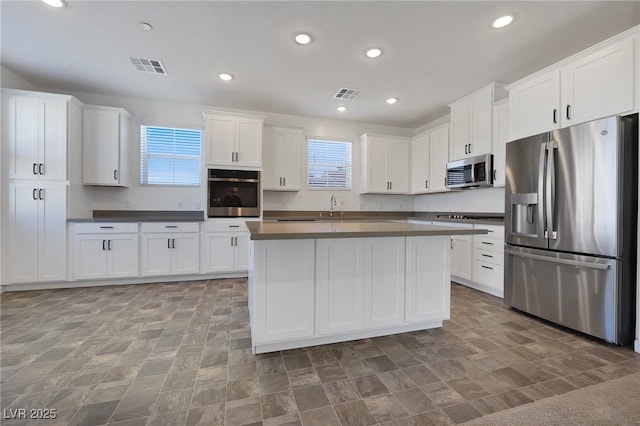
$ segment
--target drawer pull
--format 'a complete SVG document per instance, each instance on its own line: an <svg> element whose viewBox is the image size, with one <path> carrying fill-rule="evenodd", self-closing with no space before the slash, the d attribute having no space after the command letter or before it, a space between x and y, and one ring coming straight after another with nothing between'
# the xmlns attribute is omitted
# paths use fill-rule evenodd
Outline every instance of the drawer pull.
<svg viewBox="0 0 640 426"><path fill-rule="evenodd" d="M239 225L229 225L229 228L238 228L241 226Z"/></svg>
<svg viewBox="0 0 640 426"><path fill-rule="evenodd" d="M100 226L100 229L114 229L114 226Z"/></svg>
<svg viewBox="0 0 640 426"><path fill-rule="evenodd" d="M165 228L170 228L174 229L178 227L179 226L173 225L166 225Z"/></svg>
<svg viewBox="0 0 640 426"><path fill-rule="evenodd" d="M489 245L494 245L494 243L482 241L482 244Z"/></svg>
<svg viewBox="0 0 640 426"><path fill-rule="evenodd" d="M493 268L483 265L480 266L483 268L493 270Z"/></svg>
<svg viewBox="0 0 640 426"><path fill-rule="evenodd" d="M480 254L484 257L492 258L495 257L490 255L484 254Z"/></svg>

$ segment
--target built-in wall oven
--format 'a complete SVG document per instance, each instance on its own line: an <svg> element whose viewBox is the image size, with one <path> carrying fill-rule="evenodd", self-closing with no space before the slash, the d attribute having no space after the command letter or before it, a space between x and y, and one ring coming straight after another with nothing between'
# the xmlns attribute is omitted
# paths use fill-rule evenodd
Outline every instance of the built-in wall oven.
<svg viewBox="0 0 640 426"><path fill-rule="evenodd" d="M238 170L214 169L208 169L208 217L260 217L260 200L261 196L260 179L260 171Z"/></svg>

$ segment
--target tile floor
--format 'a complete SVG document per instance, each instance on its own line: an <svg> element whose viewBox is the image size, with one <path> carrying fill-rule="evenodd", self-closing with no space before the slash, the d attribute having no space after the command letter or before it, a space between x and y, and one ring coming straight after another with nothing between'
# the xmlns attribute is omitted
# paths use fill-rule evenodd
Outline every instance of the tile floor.
<svg viewBox="0 0 640 426"><path fill-rule="evenodd" d="M640 356L627 348L613 347L549 326L503 307L501 300L455 284L452 288L452 319L439 329L255 356L251 355L246 280L238 279L6 293L1 296L1 390L2 424L145 425L368 425L381 424L406 425L454 424L640 371ZM56 409L56 420L7 419L22 409Z"/></svg>

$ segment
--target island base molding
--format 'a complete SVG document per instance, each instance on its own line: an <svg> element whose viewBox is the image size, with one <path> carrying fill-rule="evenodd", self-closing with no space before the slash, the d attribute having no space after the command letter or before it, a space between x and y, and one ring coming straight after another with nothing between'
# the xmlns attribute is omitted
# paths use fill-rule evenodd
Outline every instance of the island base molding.
<svg viewBox="0 0 640 426"><path fill-rule="evenodd" d="M197 281L228 278L247 278L247 272L240 271L238 272L208 274L195 274L167 276L156 276L107 279L86 280L66 281L27 283L17 283L0 285L0 293L4 292L19 291L44 290L75 288L125 285L174 283L188 281Z"/></svg>
<svg viewBox="0 0 640 426"><path fill-rule="evenodd" d="M433 321L423 323L403 325L378 329L372 329L357 331L336 335L319 336L294 340L290 340L279 342L273 342L262 344L257 344L252 347L253 354L261 354L271 352L329 344L391 335L424 330L442 327L444 321Z"/></svg>
<svg viewBox="0 0 640 426"><path fill-rule="evenodd" d="M500 298L504 298L504 291L502 288L498 288L485 285L478 283L456 276L452 276L451 279L452 282L466 286L492 295Z"/></svg>

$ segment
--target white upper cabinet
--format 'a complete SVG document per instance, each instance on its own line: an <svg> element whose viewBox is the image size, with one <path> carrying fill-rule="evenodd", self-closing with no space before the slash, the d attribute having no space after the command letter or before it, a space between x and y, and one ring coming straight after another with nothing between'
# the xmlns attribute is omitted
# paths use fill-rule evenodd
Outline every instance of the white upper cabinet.
<svg viewBox="0 0 640 426"><path fill-rule="evenodd" d="M362 174L362 182L361 193L374 193L405 194L409 192L409 139L401 137L365 134L361 136Z"/></svg>
<svg viewBox="0 0 640 426"><path fill-rule="evenodd" d="M506 143L510 141L509 136L509 100L506 99L494 104L493 121L493 181L494 187L500 187L505 185L505 169L506 147Z"/></svg>
<svg viewBox="0 0 640 426"><path fill-rule="evenodd" d="M82 174L83 184L88 185L117 186L128 186L129 171L128 166L128 143L130 115L125 109L85 105L83 112L83 155Z"/></svg>
<svg viewBox="0 0 640 426"><path fill-rule="evenodd" d="M260 168L262 164L262 138L264 117L252 116L241 114L222 114L205 112L205 137L207 154L206 158L209 165Z"/></svg>
<svg viewBox="0 0 640 426"><path fill-rule="evenodd" d="M493 83L451 104L450 133L450 156L451 161L478 155L490 153L492 141L492 107L497 91L501 91L503 86Z"/></svg>
<svg viewBox="0 0 640 426"><path fill-rule="evenodd" d="M299 191L301 186L301 149L303 142L302 129L279 127L265 127L262 152L263 156L262 165L263 163L262 185L264 190L281 191Z"/></svg>
<svg viewBox="0 0 640 426"><path fill-rule="evenodd" d="M2 127L2 136L4 148L3 155L8 155L8 178L13 179L23 179L57 181L64 181L68 179L67 169L69 114L69 107L79 108L80 102L71 96L50 94L17 90L3 90Z"/></svg>
<svg viewBox="0 0 640 426"><path fill-rule="evenodd" d="M524 79L509 86L511 133L511 138L516 139L612 115L624 113L634 110L634 77L637 73L634 69L634 38L628 38L594 49L590 49L569 59L560 66Z"/></svg>
<svg viewBox="0 0 640 426"><path fill-rule="evenodd" d="M446 125L431 130L415 137L411 142L411 194L417 194L449 191L445 184L446 172L446 166L448 161L449 149L449 127Z"/></svg>

